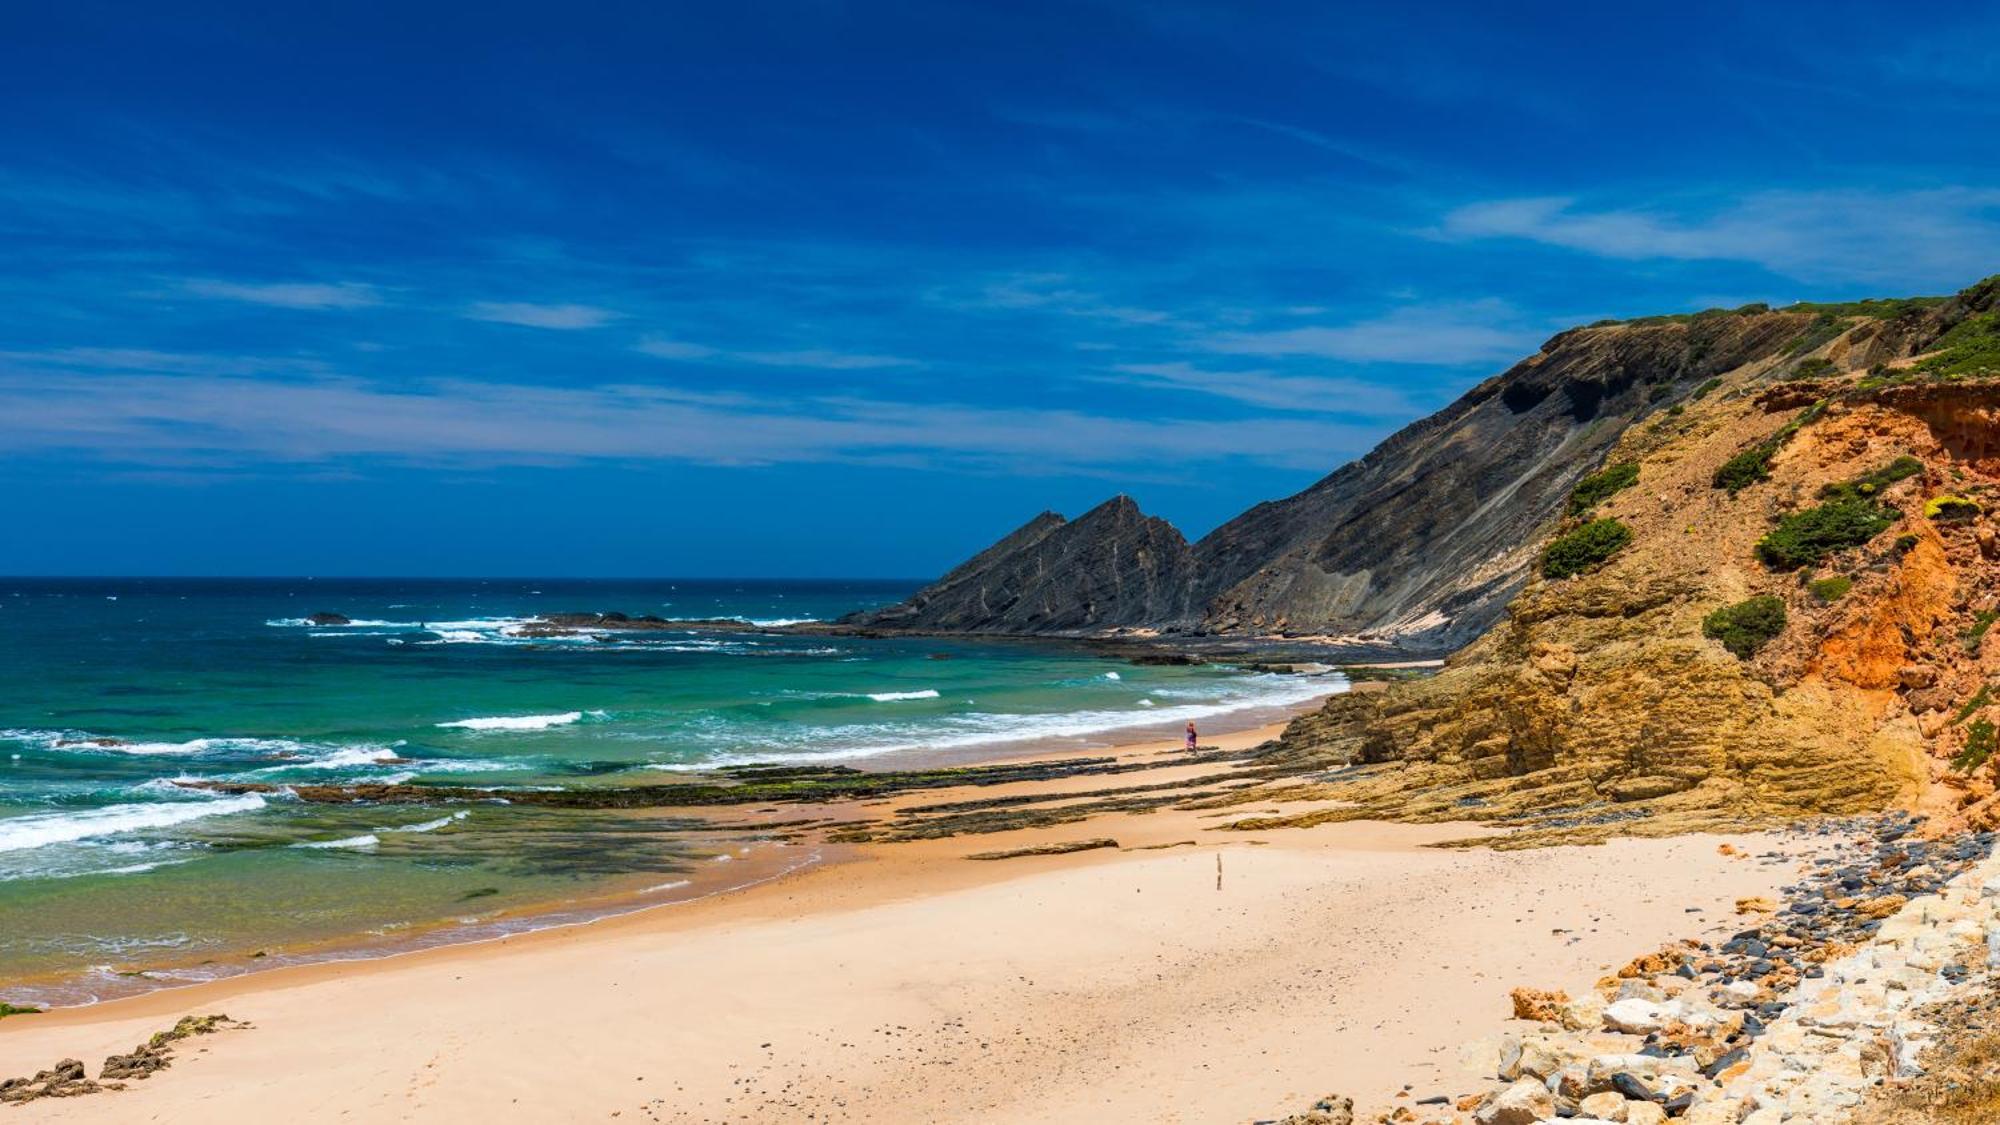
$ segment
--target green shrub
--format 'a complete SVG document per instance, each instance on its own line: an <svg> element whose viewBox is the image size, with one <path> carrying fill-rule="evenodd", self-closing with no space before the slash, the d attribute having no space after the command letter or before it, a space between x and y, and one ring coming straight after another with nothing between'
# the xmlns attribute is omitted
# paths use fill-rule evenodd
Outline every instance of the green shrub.
<svg viewBox="0 0 2000 1125"><path fill-rule="evenodd" d="M1839 336L1847 326L1845 318L1830 312L1820 312L1810 324L1788 343L1786 350L1788 354L1797 355L1813 351Z"/></svg>
<svg viewBox="0 0 2000 1125"><path fill-rule="evenodd" d="M1810 581L1808 588L1815 598L1824 604L1830 604L1839 600L1851 590L1854 581L1848 576L1841 575Z"/></svg>
<svg viewBox="0 0 2000 1125"><path fill-rule="evenodd" d="M1981 514L1982 508L1977 502L1964 497L1952 495L1943 495L1927 501L1924 508L1925 517L1934 521L1958 521L1975 519Z"/></svg>
<svg viewBox="0 0 2000 1125"><path fill-rule="evenodd" d="M1846 482L1825 486L1819 495L1824 499L1849 498L1872 498L1888 486L1923 472L1924 464L1915 457L1905 455L1897 458L1889 464Z"/></svg>
<svg viewBox="0 0 2000 1125"><path fill-rule="evenodd" d="M1986 706L1991 702L1992 689L1990 684L1986 684L1957 712L1950 725L1954 726L1958 725Z"/></svg>
<svg viewBox="0 0 2000 1125"><path fill-rule="evenodd" d="M1756 546L1757 555L1771 568L1786 570L1815 565L1832 552L1864 544L1896 522L1897 512L1865 499L1842 497L1784 517Z"/></svg>
<svg viewBox="0 0 2000 1125"><path fill-rule="evenodd" d="M1818 418L1826 410L1827 400L1822 400L1801 412L1763 442L1732 457L1716 470L1712 477L1712 487L1728 490L1732 496L1744 488L1768 478L1771 459L1798 431Z"/></svg>
<svg viewBox="0 0 2000 1125"><path fill-rule="evenodd" d="M1765 443L1739 453L1731 458L1716 470L1712 479L1712 487L1727 489L1732 495L1753 484L1768 479L1770 462L1777 449Z"/></svg>
<svg viewBox="0 0 2000 1125"><path fill-rule="evenodd" d="M2000 611L1990 610L1983 610L1976 613L1972 624L1962 636L1963 649L1969 654L1978 655L1984 637L1990 630L1996 620L2000 620Z"/></svg>
<svg viewBox="0 0 2000 1125"><path fill-rule="evenodd" d="M1579 516L1586 514L1610 496L1631 486L1638 480L1639 468L1635 462L1625 462L1609 466L1580 480L1571 493L1569 504L1570 515Z"/></svg>
<svg viewBox="0 0 2000 1125"><path fill-rule="evenodd" d="M1811 379L1822 378L1834 374L1837 369L1832 360L1824 357L1811 357L1799 362L1791 376L1797 379Z"/></svg>
<svg viewBox="0 0 2000 1125"><path fill-rule="evenodd" d="M1541 561L1542 574L1551 579L1565 578L1595 569L1631 541L1633 535L1627 526L1615 519L1606 518L1591 521L1556 539L1546 548Z"/></svg>
<svg viewBox="0 0 2000 1125"><path fill-rule="evenodd" d="M1986 763L1993 753L1996 740L1996 730L1992 721L1982 718L1973 721L1967 728L1967 737L1964 746L1951 762L1953 768L1963 773L1970 773Z"/></svg>
<svg viewBox="0 0 2000 1125"><path fill-rule="evenodd" d="M1699 400L1720 387L1722 380L1718 378L1710 378L1694 388L1690 395L1690 400Z"/></svg>
<svg viewBox="0 0 2000 1125"><path fill-rule="evenodd" d="M1740 659L1749 659L1765 644L1782 632L1786 623L1786 613L1783 601L1774 595L1758 595L1741 602L1715 610L1704 619L1702 627L1704 636L1720 641L1725 648Z"/></svg>
<svg viewBox="0 0 2000 1125"><path fill-rule="evenodd" d="M34 1014L41 1014L45 1009L31 1006L20 1006L8 1002L0 1001L0 1019L8 1016Z"/></svg>

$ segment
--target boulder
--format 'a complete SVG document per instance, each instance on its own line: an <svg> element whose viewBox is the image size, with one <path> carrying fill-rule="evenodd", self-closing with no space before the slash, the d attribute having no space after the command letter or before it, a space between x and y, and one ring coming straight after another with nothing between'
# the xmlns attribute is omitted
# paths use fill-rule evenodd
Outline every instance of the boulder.
<svg viewBox="0 0 2000 1125"><path fill-rule="evenodd" d="M1474 1112L1473 1117L1477 1125L1535 1125L1554 1116L1557 1109L1554 1097L1543 1083L1524 1078L1488 1097Z"/></svg>
<svg viewBox="0 0 2000 1125"><path fill-rule="evenodd" d="M1604 1024L1608 1029L1629 1034L1644 1035L1659 1031L1668 1020L1668 1013L1660 1004L1640 998L1627 998L1609 1005L1604 1012Z"/></svg>

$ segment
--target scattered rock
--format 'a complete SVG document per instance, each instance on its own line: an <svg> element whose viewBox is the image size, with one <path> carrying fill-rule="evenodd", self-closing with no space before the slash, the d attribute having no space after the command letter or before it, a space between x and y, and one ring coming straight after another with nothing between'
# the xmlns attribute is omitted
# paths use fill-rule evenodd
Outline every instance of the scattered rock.
<svg viewBox="0 0 2000 1125"><path fill-rule="evenodd" d="M1559 990L1542 990L1522 987L1512 990L1513 1018L1541 1022L1561 1023L1563 1019L1563 1010L1571 1001L1567 993Z"/></svg>
<svg viewBox="0 0 2000 1125"><path fill-rule="evenodd" d="M1083 840L1043 844L1022 848L983 852L971 854L965 857L972 860L989 861L1034 856L1054 855L1106 848L1115 848L1119 846L1115 839L1101 837Z"/></svg>

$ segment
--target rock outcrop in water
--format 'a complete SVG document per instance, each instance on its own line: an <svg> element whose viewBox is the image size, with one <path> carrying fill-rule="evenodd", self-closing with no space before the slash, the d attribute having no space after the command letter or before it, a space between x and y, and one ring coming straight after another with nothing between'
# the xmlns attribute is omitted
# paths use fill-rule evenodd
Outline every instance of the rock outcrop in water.
<svg viewBox="0 0 2000 1125"><path fill-rule="evenodd" d="M1757 311L1578 328L1555 336L1539 353L1476 387L1448 408L1406 428L1368 454L1293 497L1257 505L1189 547L1177 531L1121 496L1072 523L1045 512L903 604L848 619L852 626L930 632L1081 634L1133 627L1202 635L1269 634L1363 636L1423 653L1455 650L1489 628L1525 579L1539 533L1560 516L1575 481L1598 465L1626 428L1679 400L1706 379L1780 353L1816 320L1809 311Z"/></svg>

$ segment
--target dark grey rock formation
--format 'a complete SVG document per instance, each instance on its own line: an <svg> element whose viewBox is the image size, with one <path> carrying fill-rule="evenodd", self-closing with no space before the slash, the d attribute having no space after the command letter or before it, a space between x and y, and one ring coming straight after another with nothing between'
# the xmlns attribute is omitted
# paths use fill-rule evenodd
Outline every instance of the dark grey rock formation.
<svg viewBox="0 0 2000 1125"><path fill-rule="evenodd" d="M851 618L847 622L872 628L1031 634L1078 633L1192 620L1196 615L1194 558L1186 539L1167 522L1144 514L1130 498L1120 495L1071 522L1047 511L900 605Z"/></svg>

